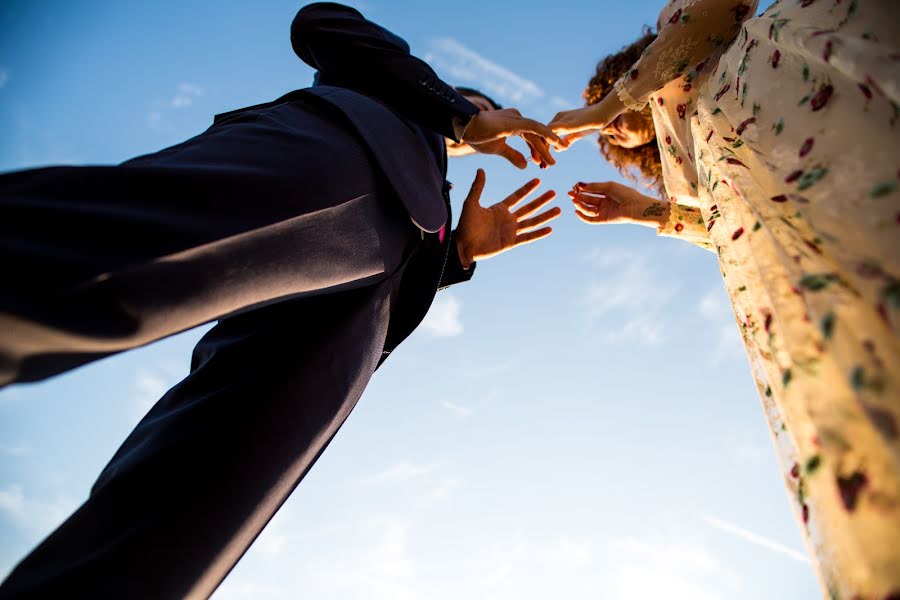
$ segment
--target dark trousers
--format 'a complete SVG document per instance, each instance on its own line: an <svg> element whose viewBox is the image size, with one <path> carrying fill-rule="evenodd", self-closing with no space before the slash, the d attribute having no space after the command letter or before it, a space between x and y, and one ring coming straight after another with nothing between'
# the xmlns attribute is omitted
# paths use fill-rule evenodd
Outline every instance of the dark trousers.
<svg viewBox="0 0 900 600"><path fill-rule="evenodd" d="M99 477L86 503L15 568L0 588L0 598L208 598L323 451L354 406L380 359L399 279L416 236L404 211L382 188L362 148L333 117L290 103L223 125L174 148L115 167L81 167L14 173L0 178L0 264L13 264L0 282L1 351L6 382L41 378L103 355L138 345L216 318L222 319L195 347L190 375L163 397L133 431ZM30 272L44 272L44 279L32 280Z"/></svg>

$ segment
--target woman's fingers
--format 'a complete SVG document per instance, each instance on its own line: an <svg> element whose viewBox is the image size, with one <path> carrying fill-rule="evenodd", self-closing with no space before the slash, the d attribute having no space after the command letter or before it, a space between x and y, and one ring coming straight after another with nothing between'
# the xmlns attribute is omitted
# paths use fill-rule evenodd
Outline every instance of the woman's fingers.
<svg viewBox="0 0 900 600"><path fill-rule="evenodd" d="M521 235L536 229L560 216L562 211L559 207L554 207L534 217L519 222L517 226L517 234Z"/></svg>
<svg viewBox="0 0 900 600"><path fill-rule="evenodd" d="M577 192L599 193L608 194L613 191L614 191L617 185L615 182L610 182L594 182L590 183L580 182L576 183L573 189Z"/></svg>
<svg viewBox="0 0 900 600"><path fill-rule="evenodd" d="M519 221L535 213L552 200L556 195L556 191L551 190L546 192L536 199L521 207L512 212L513 216Z"/></svg>
<svg viewBox="0 0 900 600"><path fill-rule="evenodd" d="M591 224L606 223L607 219L604 218L597 215L588 215L576 210L575 213L578 218L584 222Z"/></svg>

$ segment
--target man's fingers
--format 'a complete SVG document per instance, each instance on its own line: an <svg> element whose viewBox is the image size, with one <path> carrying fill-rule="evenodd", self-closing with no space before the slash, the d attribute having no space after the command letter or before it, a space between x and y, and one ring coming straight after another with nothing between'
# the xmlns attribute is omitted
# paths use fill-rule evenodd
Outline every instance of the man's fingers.
<svg viewBox="0 0 900 600"><path fill-rule="evenodd" d="M465 201L467 203L473 202L478 203L484 188L486 178L484 170L479 168L476 173L477 174Z"/></svg>
<svg viewBox="0 0 900 600"><path fill-rule="evenodd" d="M523 220L518 223L517 230L517 234L523 234L531 231L559 217L562 211L559 207L554 207L532 218Z"/></svg>
<svg viewBox="0 0 900 600"><path fill-rule="evenodd" d="M555 165L556 161L551 152L549 144L542 138L533 134L523 134L522 137L530 147L533 157L537 153L538 160L535 162L541 162L547 165Z"/></svg>
<svg viewBox="0 0 900 600"><path fill-rule="evenodd" d="M552 190L546 192L536 199L521 207L515 210L512 214L519 222L535 213L552 200L556 196L556 192Z"/></svg>
<svg viewBox="0 0 900 600"><path fill-rule="evenodd" d="M511 209L523 199L540 186L540 179L535 178L525 184L505 199L499 202L508 209Z"/></svg>
<svg viewBox="0 0 900 600"><path fill-rule="evenodd" d="M505 158L516 167L520 169L525 169L527 166L527 159L519 152L514 149L504 142L497 154Z"/></svg>
<svg viewBox="0 0 900 600"><path fill-rule="evenodd" d="M562 145L560 138L547 126L539 122L532 119L520 118L516 124L514 133L531 133L539 136L556 146Z"/></svg>
<svg viewBox="0 0 900 600"><path fill-rule="evenodd" d="M552 229L550 226L530 232L521 234L516 236L514 247L526 244L548 236L552 233Z"/></svg>

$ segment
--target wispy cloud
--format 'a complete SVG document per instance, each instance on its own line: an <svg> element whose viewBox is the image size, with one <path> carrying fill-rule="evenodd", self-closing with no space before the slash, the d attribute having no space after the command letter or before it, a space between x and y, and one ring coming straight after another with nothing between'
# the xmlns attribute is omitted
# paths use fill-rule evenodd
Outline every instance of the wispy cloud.
<svg viewBox="0 0 900 600"><path fill-rule="evenodd" d="M453 295L445 291L438 295L421 325L421 329L431 336L441 338L457 336L463 334L463 326L460 318L461 312L461 302Z"/></svg>
<svg viewBox="0 0 900 600"><path fill-rule="evenodd" d="M733 316L733 312L727 300L727 296L723 286L717 285L704 295L697 306L697 310L704 318L716 335L716 342L709 355L712 366L717 366L727 359L732 358L738 358L743 356L743 346L739 332Z"/></svg>
<svg viewBox="0 0 900 600"><path fill-rule="evenodd" d="M75 508L75 502L61 497L56 498L53 502L31 500L26 497L23 486L19 484L11 484L4 489L0 489L0 514L20 529L34 535L46 535L66 517Z"/></svg>
<svg viewBox="0 0 900 600"><path fill-rule="evenodd" d="M184 368L173 363L169 364L164 363L150 367L142 368L137 371L133 385L134 392L132 399L132 418L134 422L139 421L162 396L176 383L184 376Z"/></svg>
<svg viewBox="0 0 900 600"><path fill-rule="evenodd" d="M665 307L677 291L678 287L655 268L646 259L614 250L610 251L594 250L584 259L599 269L601 275L590 283L584 293L582 301L594 330L602 328L607 343L616 344L631 341L653 346L661 344L666 338L666 320L663 313Z"/></svg>
<svg viewBox="0 0 900 600"><path fill-rule="evenodd" d="M710 526L724 532L735 536L754 544L790 558L799 562L806 563L810 562L809 558L804 554L780 543L755 533L729 522L713 516L705 515L701 515L701 519Z"/></svg>
<svg viewBox="0 0 900 600"><path fill-rule="evenodd" d="M436 465L418 465L408 461L403 461L389 467L383 471L364 477L361 481L368 482L390 482L392 483L406 481L424 476L431 473L436 469Z"/></svg>
<svg viewBox="0 0 900 600"><path fill-rule="evenodd" d="M432 39L425 60L445 78L457 84L476 87L489 95L496 97L498 101L519 104L544 98L545 92L534 82L521 76L474 51L455 39L448 37Z"/></svg>
<svg viewBox="0 0 900 600"><path fill-rule="evenodd" d="M195 84L189 83L181 83L178 87L177 93L172 99L171 104L173 108L186 108L192 106L194 98L202 96L204 92L203 88Z"/></svg>
<svg viewBox="0 0 900 600"><path fill-rule="evenodd" d="M149 129L157 129L167 125L167 121L166 116L169 112L186 109L192 107L196 99L204 95L205 89L201 86L195 83L187 82L181 82L176 88L170 99L166 101L158 100L154 103L146 118L146 124Z"/></svg>
<svg viewBox="0 0 900 600"><path fill-rule="evenodd" d="M446 408L448 410L458 416L463 417L469 417L474 414L474 410L468 407L446 400L442 400L440 403L442 407Z"/></svg>
<svg viewBox="0 0 900 600"><path fill-rule="evenodd" d="M670 600L724 600L735 596L735 590L741 587L740 578L721 564L715 554L689 532L656 532L611 541L609 548L609 558L606 564L610 574L609 589L605 597L611 600L655 600L659 598Z"/></svg>

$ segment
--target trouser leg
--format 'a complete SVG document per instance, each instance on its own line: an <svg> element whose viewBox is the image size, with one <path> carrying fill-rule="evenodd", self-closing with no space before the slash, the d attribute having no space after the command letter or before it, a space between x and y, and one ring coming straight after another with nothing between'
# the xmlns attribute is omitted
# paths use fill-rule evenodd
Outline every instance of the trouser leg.
<svg viewBox="0 0 900 600"><path fill-rule="evenodd" d="M277 304L225 320L209 332L195 348L191 374L159 401L132 433L98 479L88 501L13 571L0 590L0 599L51 598L131 599L206 598L211 594L319 456L356 403L380 357L388 322L392 277L376 285L332 295Z"/></svg>
<svg viewBox="0 0 900 600"><path fill-rule="evenodd" d="M112 353L131 348L241 310L378 276L380 259L372 232L372 199L380 186L366 148L335 115L321 113L321 108L294 102L249 115L246 120L219 126L174 147L115 166L49 168L0 175L0 387L12 382L38 380ZM344 206L355 199L359 207Z"/></svg>

